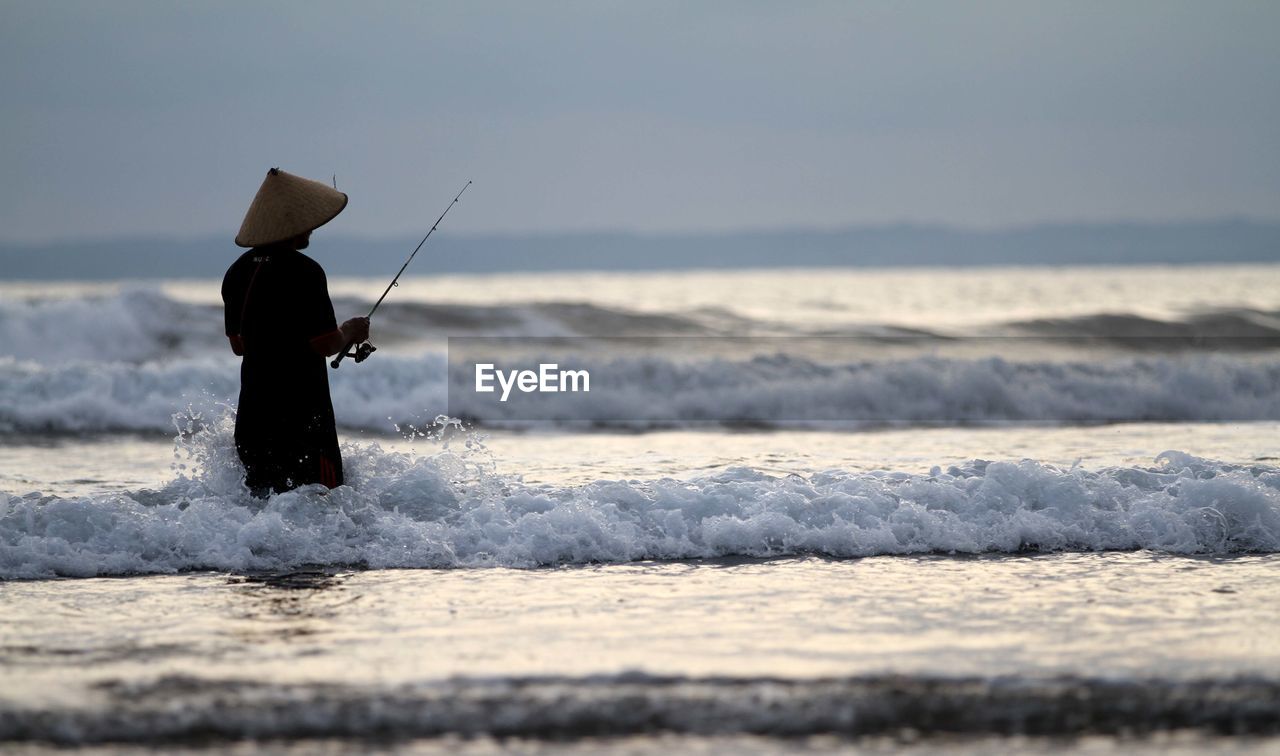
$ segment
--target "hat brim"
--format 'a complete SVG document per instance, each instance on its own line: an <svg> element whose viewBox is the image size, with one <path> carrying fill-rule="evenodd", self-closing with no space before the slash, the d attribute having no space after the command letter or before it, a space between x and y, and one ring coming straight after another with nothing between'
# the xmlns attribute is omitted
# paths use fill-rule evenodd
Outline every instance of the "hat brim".
<svg viewBox="0 0 1280 756"><path fill-rule="evenodd" d="M347 195L320 182L307 179L273 168L267 175L253 200L235 240L237 246L248 248L278 243L312 231L328 223L345 209L349 200Z"/></svg>

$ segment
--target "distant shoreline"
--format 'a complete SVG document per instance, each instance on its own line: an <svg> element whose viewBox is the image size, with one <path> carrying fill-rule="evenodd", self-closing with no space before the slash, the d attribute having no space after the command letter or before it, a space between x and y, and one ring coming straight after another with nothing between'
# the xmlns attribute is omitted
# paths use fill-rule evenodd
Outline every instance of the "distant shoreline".
<svg viewBox="0 0 1280 756"><path fill-rule="evenodd" d="M1280 222L1223 220L1174 223L1100 223L1054 224L994 230L973 230L921 225L866 226L834 230L793 230L692 234L571 233L566 234L451 236L440 233L424 251L423 268L435 274L580 271L613 272L812 268L883 268L1244 263L1280 263ZM47 243L0 243L0 280L99 280L219 277L241 251L225 238L201 238L184 240L144 239L83 240ZM375 239L318 234L309 254L322 262L331 276L378 275L397 268L419 239Z"/></svg>

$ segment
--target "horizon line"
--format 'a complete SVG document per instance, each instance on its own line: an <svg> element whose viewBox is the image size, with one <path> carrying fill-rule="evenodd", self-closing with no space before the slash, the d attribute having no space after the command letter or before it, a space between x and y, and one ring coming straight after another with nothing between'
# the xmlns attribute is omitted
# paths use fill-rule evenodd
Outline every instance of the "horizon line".
<svg viewBox="0 0 1280 756"><path fill-rule="evenodd" d="M940 221L883 221L834 225L785 225L693 230L662 230L654 231L619 228L512 231L451 232L441 228L442 235L459 239L528 239L610 237L653 238L722 238L726 237L812 234L833 235L863 231L905 230L941 232L974 235L993 235L1042 230L1058 230L1070 228L1171 228L1193 226L1226 225L1280 226L1280 217L1270 218L1236 214L1179 219L1156 220L1136 218L1077 220L1049 220L996 225L970 225ZM136 243L140 242L201 243L224 238L222 233L207 232L188 235L132 233L97 236L69 236L44 239L0 238L0 247L46 247L101 243ZM324 239L353 240L372 242L401 242L417 233L405 231L392 234L378 234L343 232L325 233ZM234 230L225 235L230 245L234 236Z"/></svg>

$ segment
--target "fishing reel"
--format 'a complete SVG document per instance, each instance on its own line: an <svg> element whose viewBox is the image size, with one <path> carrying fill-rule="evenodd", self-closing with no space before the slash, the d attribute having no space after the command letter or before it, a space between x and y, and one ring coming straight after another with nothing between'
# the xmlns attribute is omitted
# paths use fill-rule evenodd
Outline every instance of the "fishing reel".
<svg viewBox="0 0 1280 756"><path fill-rule="evenodd" d="M347 357L353 358L356 363L360 363L367 359L372 353L376 351L376 347L368 341L355 345L351 345L344 351L338 354L331 362L331 367L337 369L342 360Z"/></svg>
<svg viewBox="0 0 1280 756"><path fill-rule="evenodd" d="M353 353L351 355L356 363L361 363L371 355L377 349L371 342L365 341L356 346Z"/></svg>

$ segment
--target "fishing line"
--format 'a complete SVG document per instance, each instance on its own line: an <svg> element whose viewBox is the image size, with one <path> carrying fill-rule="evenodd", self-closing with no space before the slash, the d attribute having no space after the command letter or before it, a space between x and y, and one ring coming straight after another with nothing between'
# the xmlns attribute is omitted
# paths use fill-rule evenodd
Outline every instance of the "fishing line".
<svg viewBox="0 0 1280 756"><path fill-rule="evenodd" d="M405 262L369 312L367 318L371 318L393 287L397 287L399 278L450 210L459 200L462 195L473 182L469 180L445 209ZM337 369L344 358L350 356L358 363L362 362L370 356L376 349L370 342L366 341L356 346L355 342L348 342L338 354L330 363L332 368Z"/></svg>

